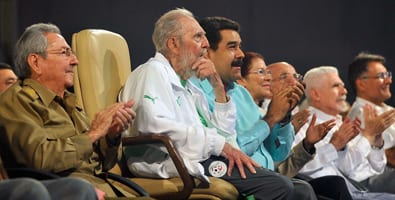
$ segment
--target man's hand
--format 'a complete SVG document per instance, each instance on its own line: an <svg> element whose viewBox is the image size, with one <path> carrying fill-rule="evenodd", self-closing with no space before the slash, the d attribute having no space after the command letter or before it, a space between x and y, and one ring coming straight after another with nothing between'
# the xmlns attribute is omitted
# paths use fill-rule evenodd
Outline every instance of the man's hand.
<svg viewBox="0 0 395 200"><path fill-rule="evenodd" d="M271 102L269 105L267 113L264 118L264 119L268 124L271 129L274 125L283 119L291 107L290 104L292 100L289 100L297 97L292 97L295 95L292 87L286 87L279 92L273 94Z"/></svg>
<svg viewBox="0 0 395 200"><path fill-rule="evenodd" d="M310 111L308 109L304 109L306 110L299 111L295 114L292 117L292 124L294 127L295 134L297 134L300 129L300 128L304 126L304 124L308 122L308 118L310 115Z"/></svg>
<svg viewBox="0 0 395 200"><path fill-rule="evenodd" d="M136 113L131 109L135 102L132 100L127 101L129 102L121 103L123 106L119 108L117 112L109 130L109 135L110 137L114 137L121 133L123 131L129 128L129 127L132 123L136 115Z"/></svg>
<svg viewBox="0 0 395 200"><path fill-rule="evenodd" d="M361 134L368 139L371 145L378 146L378 147L383 145L383 142L382 133L395 122L395 110L393 109L390 110L385 112L380 115L377 115L377 113L375 109L370 105L366 104L363 108L363 113L365 125L364 129L362 129Z"/></svg>
<svg viewBox="0 0 395 200"><path fill-rule="evenodd" d="M122 132L121 131L126 129L135 117L135 112L131 108L134 103L133 99L125 103L116 103L98 112L95 116L93 120L88 134L92 142L96 141L108 134L110 137L114 137Z"/></svg>
<svg viewBox="0 0 395 200"><path fill-rule="evenodd" d="M325 137L330 130L336 125L336 123L335 119L332 119L317 125L315 125L316 120L316 116L317 115L313 114L312 119L306 132L306 136L304 140L305 148L310 152L313 147L314 149L314 144L315 144Z"/></svg>
<svg viewBox="0 0 395 200"><path fill-rule="evenodd" d="M221 155L226 158L227 158L229 162L228 171L227 173L230 177L235 164L239 170L240 174L243 179L246 179L246 177L244 169L244 165L246 166L248 170L252 173L256 173L255 167L260 167L260 165L254 161L248 156L239 150L234 148L229 144L225 142L225 145L222 151Z"/></svg>
<svg viewBox="0 0 395 200"><path fill-rule="evenodd" d="M354 138L356 136L357 136L360 131L360 122L358 118L357 118L353 121L348 117L346 117L343 122L339 129L334 133L330 141L330 143L332 143L336 149L338 151L344 148L348 142Z"/></svg>
<svg viewBox="0 0 395 200"><path fill-rule="evenodd" d="M221 78L217 72L214 64L210 59L203 57L201 57L193 64L192 69L196 72L196 76L201 80L206 79L206 77L212 86L214 91L215 97L216 102L222 103L226 103L227 101L225 90L223 83L221 79Z"/></svg>
<svg viewBox="0 0 395 200"><path fill-rule="evenodd" d="M292 111L298 104L302 97L304 93L304 85L302 83L298 82L296 82L296 85L291 88L293 88L292 95L290 95L289 99L290 107L289 111Z"/></svg>

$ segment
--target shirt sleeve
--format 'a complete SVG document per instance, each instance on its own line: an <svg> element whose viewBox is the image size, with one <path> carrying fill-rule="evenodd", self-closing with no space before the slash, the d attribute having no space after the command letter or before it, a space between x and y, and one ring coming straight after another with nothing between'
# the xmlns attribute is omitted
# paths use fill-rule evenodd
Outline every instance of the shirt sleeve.
<svg viewBox="0 0 395 200"><path fill-rule="evenodd" d="M362 181L371 176L375 175L380 174L384 171L386 164L386 159L384 149L372 149L370 144L368 140L361 135L359 135L351 141L347 146L347 150L341 158L337 163L340 170L347 176L357 181Z"/></svg>
<svg viewBox="0 0 395 200"><path fill-rule="evenodd" d="M129 77L124 89L122 100L135 99L134 109L137 115L135 120L134 129L143 134L159 133L168 135L172 140L182 155L188 158L197 160L198 159L207 158L211 155L220 155L226 140L222 136L218 135L215 128L208 128L203 126L198 117L192 96L188 94L186 90L171 83L167 71L163 70L164 66L151 65L142 67L146 68L134 73Z"/></svg>
<svg viewBox="0 0 395 200"><path fill-rule="evenodd" d="M323 139L314 145L316 149L316 154L314 158L304 166L301 170L301 172L308 174L310 174L320 170L326 166L331 165L331 162L335 162L339 157L338 153L335 147L329 142L334 130L331 130ZM305 125L300 130L297 135L298 136L299 135L298 143L302 141L304 137L308 127L309 126ZM296 141L297 140L295 140L294 145Z"/></svg>
<svg viewBox="0 0 395 200"><path fill-rule="evenodd" d="M288 177L294 177L305 164L314 158L314 156L308 153L304 148L302 142L301 142L292 148L290 155L289 155L284 161L280 163L278 167L278 171L282 174L286 175Z"/></svg>
<svg viewBox="0 0 395 200"><path fill-rule="evenodd" d="M292 147L292 144L294 140L294 134L295 136L293 125L290 123L285 124L287 125L282 126L278 124L275 125L272 130L268 138L264 140L264 144L266 148L272 157L274 161L280 162L287 158L289 154Z"/></svg>
<svg viewBox="0 0 395 200"><path fill-rule="evenodd" d="M20 94L11 101L4 101L0 112L2 124L7 135L7 140L10 148L17 163L38 169L54 172L55 173L79 167L84 159L88 161L94 150L87 134L77 134L73 124L69 117L58 114L65 111L57 109L50 109L42 104L39 99L32 99L26 95ZM50 104L53 108L58 106Z"/></svg>

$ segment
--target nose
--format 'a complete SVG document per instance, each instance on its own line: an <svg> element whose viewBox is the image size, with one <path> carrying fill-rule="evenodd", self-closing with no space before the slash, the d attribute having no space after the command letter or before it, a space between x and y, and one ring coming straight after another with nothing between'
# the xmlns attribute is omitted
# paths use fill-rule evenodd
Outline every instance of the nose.
<svg viewBox="0 0 395 200"><path fill-rule="evenodd" d="M236 58L244 58L245 56L245 55L241 49L241 48L238 47L236 51L236 55L235 53Z"/></svg>
<svg viewBox="0 0 395 200"><path fill-rule="evenodd" d="M291 77L287 79L289 84L289 85L294 86L296 85L298 81L296 77L292 76L288 76Z"/></svg>
<svg viewBox="0 0 395 200"><path fill-rule="evenodd" d="M73 53L70 57L71 58L70 63L72 65L78 65L79 63L79 62L77 58L76 54Z"/></svg>
<svg viewBox="0 0 395 200"><path fill-rule="evenodd" d="M267 72L264 76L264 80L267 81L272 82L272 75L268 73Z"/></svg>
<svg viewBox="0 0 395 200"><path fill-rule="evenodd" d="M385 84L392 84L392 77L386 77L384 80Z"/></svg>
<svg viewBox="0 0 395 200"><path fill-rule="evenodd" d="M346 86L342 86L342 94L345 95L348 93L346 88L344 87Z"/></svg>
<svg viewBox="0 0 395 200"><path fill-rule="evenodd" d="M201 44L202 48L209 48L209 44L208 40L206 36L203 36L202 46Z"/></svg>

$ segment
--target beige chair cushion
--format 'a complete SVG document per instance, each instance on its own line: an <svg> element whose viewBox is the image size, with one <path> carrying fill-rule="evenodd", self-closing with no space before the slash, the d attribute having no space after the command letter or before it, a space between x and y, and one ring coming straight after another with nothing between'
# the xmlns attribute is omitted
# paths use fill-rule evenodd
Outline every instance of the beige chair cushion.
<svg viewBox="0 0 395 200"><path fill-rule="evenodd" d="M131 66L128 46L124 38L118 34L104 30L87 29L74 34L72 41L72 47L79 61L79 65L74 68L74 89L79 105L81 105L90 119L93 119L96 112L103 108L116 102L118 93L120 89L126 81L128 76L131 72ZM88 94L90 95L82 95L82 93Z"/></svg>
<svg viewBox="0 0 395 200"><path fill-rule="evenodd" d="M77 97L77 102L83 109L91 120L99 110L116 102L118 93L126 81L128 76L131 72L131 66L128 46L125 40L121 35L106 30L88 29L74 34L72 40L72 48L79 60L79 64L74 70L74 91ZM230 184L220 179L210 177L211 181L210 187L205 189L195 189L191 195L191 199L237 199L238 193L236 189ZM164 179L134 178L130 179L145 189L154 198L170 192L176 192L182 189L183 185L180 178ZM125 190L135 194L131 189L114 182L113 184L118 186ZM111 172L121 175L122 174L117 164Z"/></svg>

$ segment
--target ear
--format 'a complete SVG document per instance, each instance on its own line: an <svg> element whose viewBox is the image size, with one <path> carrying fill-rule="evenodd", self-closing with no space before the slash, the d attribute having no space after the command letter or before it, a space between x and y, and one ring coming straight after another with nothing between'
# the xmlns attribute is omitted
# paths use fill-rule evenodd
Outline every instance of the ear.
<svg viewBox="0 0 395 200"><path fill-rule="evenodd" d="M41 74L41 67L40 69L38 62L39 64L39 55L34 53L30 53L32 54L28 54L30 55L28 56L27 61L30 67L32 74Z"/></svg>
<svg viewBox="0 0 395 200"><path fill-rule="evenodd" d="M178 53L180 48L180 44L179 40L175 37L170 37L172 38L168 38L167 43L167 47L171 50L169 51L174 52Z"/></svg>
<svg viewBox="0 0 395 200"><path fill-rule="evenodd" d="M308 91L308 92L312 102L319 101L320 99L320 94L317 89L313 88Z"/></svg>
<svg viewBox="0 0 395 200"><path fill-rule="evenodd" d="M366 81L363 80L358 78L358 80L357 78L355 82L356 90L359 91L364 91L366 87Z"/></svg>

